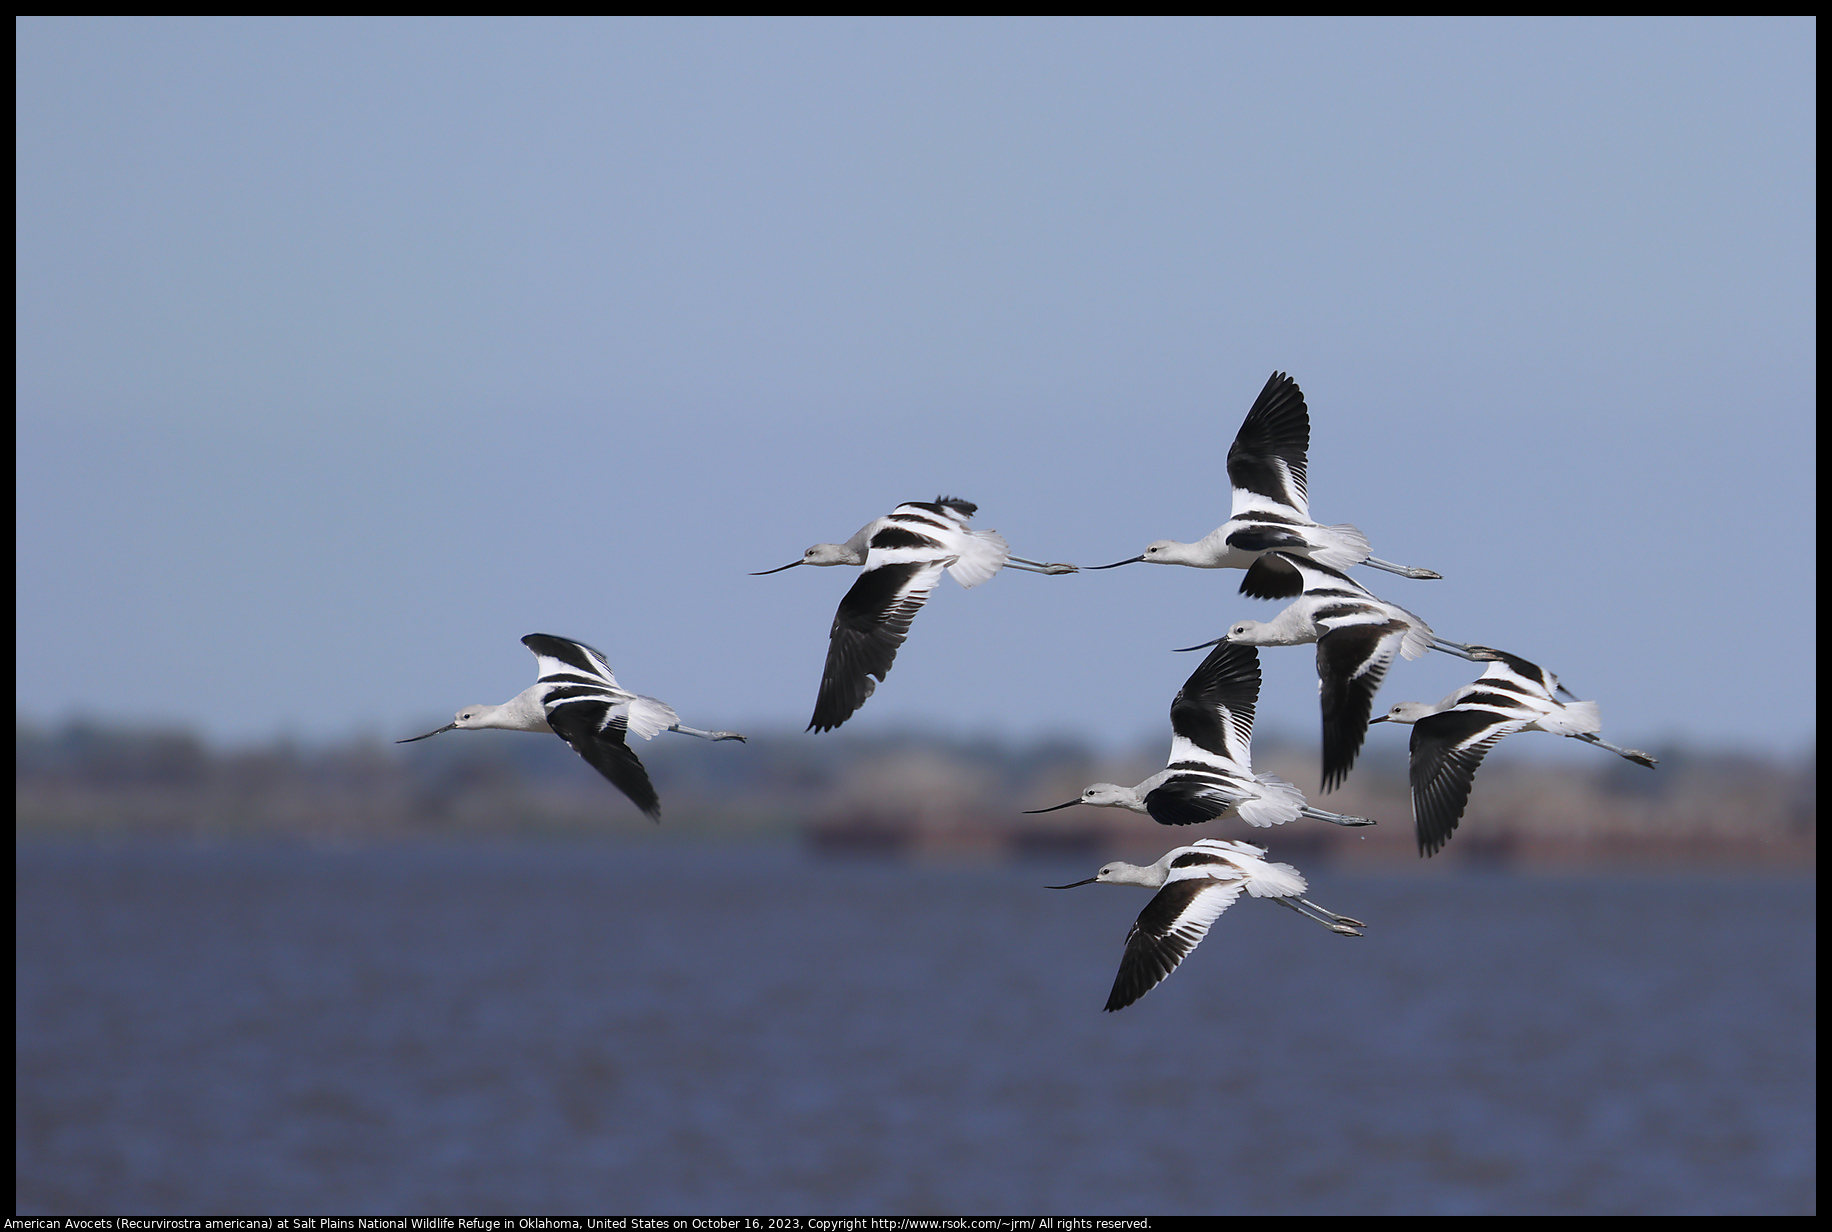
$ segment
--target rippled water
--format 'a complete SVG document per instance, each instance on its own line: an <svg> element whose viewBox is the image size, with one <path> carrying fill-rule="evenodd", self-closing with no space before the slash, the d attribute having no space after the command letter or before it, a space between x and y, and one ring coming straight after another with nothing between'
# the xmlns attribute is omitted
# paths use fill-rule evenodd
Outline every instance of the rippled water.
<svg viewBox="0 0 1832 1232"><path fill-rule="evenodd" d="M1125 931L1146 892L1098 886L1054 894L1039 887L1092 874L1094 861L966 868L818 861L777 849L475 843L327 853L284 847L18 847L17 1210L22 1213L892 1213L1810 1213L1814 1208L1814 884L1808 877L1369 875L1310 868L1314 899L1371 923L1366 939L1341 939L1269 904L1242 901L1168 982L1120 1015L1100 1013Z"/></svg>

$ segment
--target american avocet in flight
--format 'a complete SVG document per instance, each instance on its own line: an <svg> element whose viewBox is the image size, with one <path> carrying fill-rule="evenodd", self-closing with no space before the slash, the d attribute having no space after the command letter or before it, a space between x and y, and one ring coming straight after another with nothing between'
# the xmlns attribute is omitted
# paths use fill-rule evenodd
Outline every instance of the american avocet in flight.
<svg viewBox="0 0 1832 1232"><path fill-rule="evenodd" d="M1362 936L1363 922L1330 912L1302 897L1308 886L1302 875L1289 864L1265 862L1266 848L1240 841L1205 839L1172 850L1151 865L1140 866L1118 861L1105 864L1093 878L1051 889L1063 889L1095 883L1139 886L1159 890L1128 931L1122 960L1104 1010L1111 1012L1127 1007L1164 980L1205 936L1211 924L1245 891L1251 897L1270 899L1344 936Z"/></svg>
<svg viewBox="0 0 1832 1232"><path fill-rule="evenodd" d="M1422 618L1377 597L1339 571L1304 557L1275 552L1256 563L1252 569L1290 569L1302 579L1304 593L1269 622L1240 621L1219 642L1257 647L1316 643L1323 727L1322 786L1326 792L1338 786L1353 765L1366 735L1372 700L1396 654L1413 660L1434 649L1475 661L1491 660L1498 653L1437 638ZM1217 644L1213 641L1185 649L1194 650Z"/></svg>
<svg viewBox="0 0 1832 1232"><path fill-rule="evenodd" d="M1252 772L1250 741L1261 677L1257 652L1252 647L1224 643L1209 654L1176 695L1171 708L1173 738L1168 767L1132 788L1101 782L1088 787L1077 800L1027 813L1049 812L1079 804L1123 808L1148 814L1163 825L1197 824L1221 817L1233 809L1249 826L1270 827L1304 816L1345 826L1373 825L1370 819L1329 812L1309 806L1295 786L1274 775Z"/></svg>
<svg viewBox="0 0 1832 1232"><path fill-rule="evenodd" d="M1595 701L1581 701L1545 669L1507 652L1491 651L1497 658L1477 681L1461 687L1435 705L1404 701L1373 721L1413 724L1410 746L1410 781L1420 855L1433 856L1449 841L1466 806L1476 771L1486 754L1503 738L1519 731L1543 731L1588 742L1650 769L1657 760L1647 753L1610 744L1594 734L1600 729L1599 707Z"/></svg>
<svg viewBox="0 0 1832 1232"><path fill-rule="evenodd" d="M996 531L971 529L968 522L978 506L952 497L938 497L935 502L908 502L867 524L843 544L815 544L792 564L752 575L761 576L799 565L862 565L865 570L841 601L831 630L829 651L809 730L825 731L837 728L855 712L887 675L915 617L944 569L967 589L987 580L1004 567L1049 574L1077 572L1074 565L1037 562L1011 556L1005 540Z"/></svg>
<svg viewBox="0 0 1832 1232"><path fill-rule="evenodd" d="M1307 408L1299 386L1286 373L1274 372L1255 401L1228 452L1226 464L1232 488L1231 519L1196 543L1156 540L1140 555L1096 570L1139 562L1250 570L1239 590L1255 598L1287 598L1300 593L1299 579L1285 571L1250 569L1265 553L1276 550L1310 558L1337 569L1363 564L1412 578L1437 579L1442 575L1430 570L1396 564L1370 556L1367 537L1351 524L1326 525L1310 520L1305 472L1310 430Z"/></svg>
<svg viewBox="0 0 1832 1232"><path fill-rule="evenodd" d="M741 734L684 727L674 709L655 698L634 694L620 688L604 655L586 644L546 634L530 634L521 640L537 656L538 682L502 705L471 705L458 712L454 722L426 734L397 742L414 742L455 729L490 729L555 733L651 818L659 822L659 799L639 759L627 744L627 733L649 740L660 731L674 731L711 740L746 740Z"/></svg>

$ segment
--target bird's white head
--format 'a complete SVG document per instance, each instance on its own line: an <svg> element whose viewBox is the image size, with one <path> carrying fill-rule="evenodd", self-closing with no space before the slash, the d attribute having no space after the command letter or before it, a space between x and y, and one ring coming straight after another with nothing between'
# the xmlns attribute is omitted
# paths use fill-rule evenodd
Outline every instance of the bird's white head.
<svg viewBox="0 0 1832 1232"><path fill-rule="evenodd" d="M1233 623L1223 640L1234 644L1255 645L1262 644L1263 622L1248 620Z"/></svg>
<svg viewBox="0 0 1832 1232"><path fill-rule="evenodd" d="M855 565L864 563L862 555L846 544L823 543L812 546L806 550L800 563L818 566Z"/></svg>
<svg viewBox="0 0 1832 1232"><path fill-rule="evenodd" d="M1393 706L1387 714L1372 719L1370 723L1385 722L1392 722L1404 724L1413 724L1436 713L1435 709L1428 704L1415 702L1402 702Z"/></svg>
<svg viewBox="0 0 1832 1232"><path fill-rule="evenodd" d="M1109 783L1096 783L1085 789L1078 802L1082 804L1100 807L1121 807L1140 812L1146 811L1143 802L1133 788Z"/></svg>
<svg viewBox="0 0 1832 1232"><path fill-rule="evenodd" d="M1161 539L1150 543L1145 549L1140 558L1144 563L1160 563L1171 564L1184 563L1193 545L1177 541Z"/></svg>
<svg viewBox="0 0 1832 1232"><path fill-rule="evenodd" d="M1141 866L1118 861L1105 864L1096 874L1096 883L1113 884L1149 885L1162 882L1161 872L1153 866Z"/></svg>

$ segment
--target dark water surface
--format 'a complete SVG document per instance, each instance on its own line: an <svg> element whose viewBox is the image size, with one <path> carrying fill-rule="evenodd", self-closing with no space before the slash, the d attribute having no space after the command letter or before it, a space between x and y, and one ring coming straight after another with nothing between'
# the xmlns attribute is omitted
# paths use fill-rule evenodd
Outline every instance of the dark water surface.
<svg viewBox="0 0 1832 1232"><path fill-rule="evenodd" d="M482 843L328 852L250 845L212 848L21 845L17 850L17 1210L22 1213L880 1214L1307 1213L1810 1213L1814 1208L1814 881L1798 875L1372 875L1311 868L1313 899L1370 922L1366 939L1341 939L1270 904L1241 901L1167 984L1119 1015L1100 1013L1125 933L1147 892L1099 885L1057 894L1039 887L1091 875L1096 861L969 868L815 861L789 849Z"/></svg>

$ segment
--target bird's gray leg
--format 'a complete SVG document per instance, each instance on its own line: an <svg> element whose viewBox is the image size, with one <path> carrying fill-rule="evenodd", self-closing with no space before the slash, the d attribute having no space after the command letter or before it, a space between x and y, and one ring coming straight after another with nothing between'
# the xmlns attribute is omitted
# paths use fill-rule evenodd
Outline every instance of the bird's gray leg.
<svg viewBox="0 0 1832 1232"><path fill-rule="evenodd" d="M1365 923L1356 919L1331 912L1314 903L1307 899L1300 898L1296 900L1337 924L1344 925L1354 929L1359 929L1367 927Z"/></svg>
<svg viewBox="0 0 1832 1232"><path fill-rule="evenodd" d="M1430 648L1474 662L1490 662L1500 660L1501 654L1486 647L1466 645L1433 636Z"/></svg>
<svg viewBox="0 0 1832 1232"><path fill-rule="evenodd" d="M1370 826L1378 823L1374 820L1356 816L1340 814L1319 809L1305 804L1300 810L1302 815L1341 826L1350 827Z"/></svg>
<svg viewBox="0 0 1832 1232"><path fill-rule="evenodd" d="M1431 580L1443 578L1441 574L1427 569L1400 565L1370 556L1362 563L1375 568L1411 578Z"/></svg>
<svg viewBox="0 0 1832 1232"><path fill-rule="evenodd" d="M1366 927L1362 922L1330 912L1305 899L1279 896L1272 900L1343 936L1361 936L1359 929Z"/></svg>
<svg viewBox="0 0 1832 1232"><path fill-rule="evenodd" d="M1605 741L1594 734L1580 732L1572 737L1582 740L1613 752L1626 759L1648 768L1654 768L1657 764L1657 759L1642 751L1620 747Z"/></svg>
<svg viewBox="0 0 1832 1232"><path fill-rule="evenodd" d="M1005 567L1051 575L1078 572L1080 567L1070 564L1037 562L1013 556L1006 559Z"/></svg>
<svg viewBox="0 0 1832 1232"><path fill-rule="evenodd" d="M746 742L746 737L738 733L722 731L706 731L677 724L665 729L714 741L731 740Z"/></svg>

